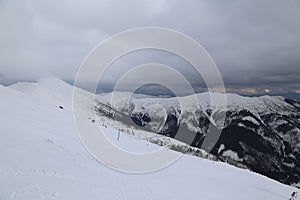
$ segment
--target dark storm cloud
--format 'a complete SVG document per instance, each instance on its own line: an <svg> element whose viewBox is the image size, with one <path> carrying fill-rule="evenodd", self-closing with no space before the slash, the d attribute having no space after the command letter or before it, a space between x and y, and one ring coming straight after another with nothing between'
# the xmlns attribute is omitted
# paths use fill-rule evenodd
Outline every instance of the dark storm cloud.
<svg viewBox="0 0 300 200"><path fill-rule="evenodd" d="M93 47L111 35L132 28L150 26L156 26L174 29L187 34L204 46L218 66L224 79L226 87L230 90L240 92L247 91L258 92L268 89L272 92L299 90L300 60L300 1L296 0L283 1L279 0L226 1L206 0L182 1L176 0L138 1L105 0L99 1L93 0L69 1L65 0L43 1L32 0L26 1L0 1L0 61L0 74L0 83L5 84L20 80L33 80L42 76L55 75L72 82L81 62ZM156 62L172 65L189 78L194 87L204 88L205 84L194 72L188 64L169 55L150 54ZM152 61L146 51L143 57L141 53L134 59L120 59L119 68L111 69L104 78L106 87L112 84L121 74L136 64Z"/></svg>

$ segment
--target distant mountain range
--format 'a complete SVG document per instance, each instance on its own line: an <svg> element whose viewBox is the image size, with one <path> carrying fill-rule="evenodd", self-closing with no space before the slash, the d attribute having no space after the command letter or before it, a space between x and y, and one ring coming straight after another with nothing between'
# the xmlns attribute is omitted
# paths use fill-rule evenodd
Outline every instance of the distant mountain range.
<svg viewBox="0 0 300 200"><path fill-rule="evenodd" d="M273 94L271 93L267 95L271 96L280 96L292 99L299 100L300 100L300 93L292 92L289 92L285 93L274 93ZM262 95L243 95L241 96L255 97L264 96Z"/></svg>
<svg viewBox="0 0 300 200"><path fill-rule="evenodd" d="M219 159L240 166L245 166L254 171L272 178L286 184L296 184L300 182L300 102L294 99L277 96L245 97L234 94L226 94L228 104L225 112L221 107L215 106L211 106L209 93L200 93L195 95L198 100L199 104L197 105L191 103L191 97L179 97L185 103L184 107L180 107L176 98L139 98L131 97L130 103L125 102L129 93L115 93L117 101L112 106L109 101L112 94L100 95L98 98L98 103L95 109L99 115L108 117L112 119L128 125L133 121L138 127L148 127L149 131L174 138L180 125L186 127L186 135L195 134L194 139L190 145L200 148L207 134L207 130L210 125L217 129L222 129L222 133L218 141L210 153ZM224 127L218 127L218 113L226 112L226 117ZM158 131L159 122L164 121L162 128Z"/></svg>

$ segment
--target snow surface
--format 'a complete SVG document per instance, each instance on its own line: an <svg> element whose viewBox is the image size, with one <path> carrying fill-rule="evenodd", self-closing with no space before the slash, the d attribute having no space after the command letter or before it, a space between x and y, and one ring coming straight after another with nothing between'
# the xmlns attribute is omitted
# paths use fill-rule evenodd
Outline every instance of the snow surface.
<svg viewBox="0 0 300 200"><path fill-rule="evenodd" d="M240 159L237 153L238 152L235 152L231 150L228 150L224 151L222 155L226 157L228 157L234 160L238 161L242 161L242 159Z"/></svg>
<svg viewBox="0 0 300 200"><path fill-rule="evenodd" d="M71 94L72 87L57 79L50 78L40 80L35 83L21 83L8 87L0 86L0 119L1 123L0 130L0 200L15 199L27 200L56 199L94 199L129 200L152 199L173 200L177 199L202 200L254 200L277 200L288 199L289 194L296 189L255 173L225 164L186 155L169 167L154 173L136 175L118 172L104 166L91 157L82 145L76 132L73 119ZM122 133L117 141L118 130L105 128L109 138L116 144L121 144L120 148L125 148L129 151L140 152L146 152L161 148L147 142ZM77 104L82 104L82 109L90 110L90 105L86 105L91 99L87 98L83 90L81 98Z"/></svg>
<svg viewBox="0 0 300 200"><path fill-rule="evenodd" d="M259 121L258 123L257 120L252 117L248 116L244 117L243 116L242 120L249 121L253 123L254 124L259 125Z"/></svg>
<svg viewBox="0 0 300 200"><path fill-rule="evenodd" d="M221 144L218 150L218 154L222 153L220 152L223 151L225 149L225 145L223 144Z"/></svg>

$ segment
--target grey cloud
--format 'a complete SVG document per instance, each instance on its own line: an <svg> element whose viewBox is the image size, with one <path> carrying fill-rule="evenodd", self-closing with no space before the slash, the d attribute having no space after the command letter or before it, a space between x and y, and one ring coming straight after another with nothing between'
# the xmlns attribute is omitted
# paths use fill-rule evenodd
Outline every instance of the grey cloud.
<svg viewBox="0 0 300 200"><path fill-rule="evenodd" d="M30 0L26 1L0 1L0 24L1 28L0 37L0 71L3 75L0 80L1 85L20 80L33 80L42 76L55 75L72 82L80 64L94 46L111 35L132 28L148 26L156 26L174 29L187 34L204 46L217 64L223 76L225 85L233 90L252 88L262 91L265 87L272 88L276 92L283 89L289 91L299 90L300 60L300 14L299 16L300 2L296 0L284 1L278 0L254 1L239 1L235 0L225 1L216 0L204 1L189 1L169 0L145 1L95 0L87 1L83 0L70 2L65 0L43 1ZM202 90L206 86L200 76L196 75L188 64L172 55L144 52L145 54L137 52L135 57L123 58L106 74L104 87L109 88L123 72L138 64L154 61L171 65L185 75L196 89Z"/></svg>

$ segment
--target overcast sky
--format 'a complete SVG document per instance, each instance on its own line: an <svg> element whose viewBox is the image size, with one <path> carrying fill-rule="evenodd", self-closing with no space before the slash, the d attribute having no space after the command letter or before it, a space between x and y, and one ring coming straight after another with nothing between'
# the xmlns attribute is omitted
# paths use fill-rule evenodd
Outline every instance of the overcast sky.
<svg viewBox="0 0 300 200"><path fill-rule="evenodd" d="M228 91L241 93L288 92L300 92L300 0L294 0L225 0L193 0L186 1L172 0L135 0L54 0L50 1L32 0L21 1L13 0L0 0L0 84L8 84L22 80L34 80L46 76L57 76L65 80L72 82L81 62L96 45L112 35L128 29L142 27L161 27L173 29L184 33L192 37L206 49L219 68ZM123 70L111 70L104 80L108 86L118 79L121 73L133 66L149 62L165 63L174 66L187 76L194 86L200 88L205 87L201 79L182 61L164 52L154 51L143 51L119 60L115 65L115 69L122 68Z"/></svg>

